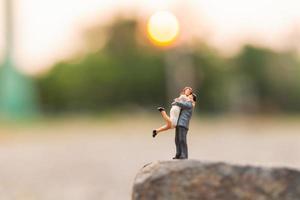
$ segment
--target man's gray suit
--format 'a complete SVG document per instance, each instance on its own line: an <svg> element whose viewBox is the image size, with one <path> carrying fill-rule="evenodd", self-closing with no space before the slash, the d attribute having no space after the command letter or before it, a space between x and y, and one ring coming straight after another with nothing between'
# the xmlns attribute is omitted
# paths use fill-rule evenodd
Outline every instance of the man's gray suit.
<svg viewBox="0 0 300 200"><path fill-rule="evenodd" d="M175 140L176 148L176 154L175 158L178 158L183 159L188 158L188 151L186 139L187 134L189 127L189 123L192 116L193 111L193 107L192 102L188 101L182 102L184 101L180 101L178 102L176 101L172 103L172 105L176 105L180 107L181 109L176 128Z"/></svg>

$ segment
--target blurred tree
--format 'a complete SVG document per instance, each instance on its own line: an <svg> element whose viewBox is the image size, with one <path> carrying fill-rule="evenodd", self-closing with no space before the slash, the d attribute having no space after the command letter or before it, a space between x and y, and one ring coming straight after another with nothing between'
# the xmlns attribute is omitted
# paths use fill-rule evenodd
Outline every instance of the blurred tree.
<svg viewBox="0 0 300 200"><path fill-rule="evenodd" d="M199 104L197 107L207 112L223 112L229 109L228 106L228 97L227 92L230 79L230 69L225 59L221 58L216 51L204 44L198 44L196 48L194 54L194 58L196 66L197 88L199 88L198 94L199 98Z"/></svg>
<svg viewBox="0 0 300 200"><path fill-rule="evenodd" d="M137 23L133 20L123 20L114 22L107 30L107 41L103 49L100 49L94 53L89 53L82 59L58 63L47 75L38 79L39 85L42 100L42 104L46 110L60 111L73 110L94 111L106 109L109 110L132 104L145 106L164 103L166 96L164 92L164 73L162 56L155 50L138 45L136 33L137 31Z"/></svg>
<svg viewBox="0 0 300 200"><path fill-rule="evenodd" d="M240 87L244 90L242 94L245 98L252 96L257 102L256 111L264 111L287 110L285 111L299 110L299 103L300 101L299 96L300 92L299 87L300 82L299 79L300 74L299 67L299 63L295 54L291 53L277 53L267 49L253 47L248 45L242 51L236 58L236 65L238 73L242 78L239 83ZM253 105L247 108L253 109ZM248 101L244 99L244 103Z"/></svg>
<svg viewBox="0 0 300 200"><path fill-rule="evenodd" d="M165 61L165 52L153 47L143 40L136 20L118 18L106 28L95 26L85 34L87 45L90 49L86 54L66 61L57 63L50 72L37 79L42 107L48 112L81 111L98 111L119 109L125 106L139 106L144 108L151 107L151 109L157 105L171 105L167 101ZM232 58L224 58L213 49L201 41L194 42L192 46L176 47L181 50L188 48L187 52L195 78L194 82L199 101L196 108L203 112L222 112L234 110L251 112L300 111L300 67L299 60L296 54L292 52L281 53L248 45L243 48L241 52ZM181 72L184 73L184 66L181 66Z"/></svg>

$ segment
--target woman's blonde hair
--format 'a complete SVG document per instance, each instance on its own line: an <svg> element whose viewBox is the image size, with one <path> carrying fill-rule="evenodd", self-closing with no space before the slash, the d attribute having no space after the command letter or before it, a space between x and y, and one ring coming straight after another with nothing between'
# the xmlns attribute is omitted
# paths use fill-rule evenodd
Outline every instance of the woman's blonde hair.
<svg viewBox="0 0 300 200"><path fill-rule="evenodd" d="M193 89L192 88L187 86L188 87L184 87L180 94L184 94L185 92L185 90L190 89L191 91L191 93L193 93Z"/></svg>

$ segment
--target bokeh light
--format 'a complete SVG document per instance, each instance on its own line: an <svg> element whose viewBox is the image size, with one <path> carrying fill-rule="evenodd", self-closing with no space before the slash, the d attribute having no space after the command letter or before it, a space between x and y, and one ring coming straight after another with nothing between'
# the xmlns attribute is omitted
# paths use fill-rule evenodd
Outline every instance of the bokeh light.
<svg viewBox="0 0 300 200"><path fill-rule="evenodd" d="M171 12L167 11L161 11L154 13L149 19L147 26L147 31L149 39L155 44L159 46L168 46L173 43L176 39L179 33L179 24L177 19Z"/></svg>

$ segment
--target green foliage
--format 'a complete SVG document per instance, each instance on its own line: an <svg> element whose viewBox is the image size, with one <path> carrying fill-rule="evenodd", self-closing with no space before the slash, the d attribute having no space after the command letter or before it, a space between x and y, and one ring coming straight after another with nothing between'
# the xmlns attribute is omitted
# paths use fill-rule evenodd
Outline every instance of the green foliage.
<svg viewBox="0 0 300 200"><path fill-rule="evenodd" d="M212 112L217 112L224 111L228 110L229 103L227 94L228 86L228 82L230 79L230 72L225 59L223 59L214 51L206 47L202 48L196 49L194 53L194 59L196 71L196 81L197 85L196 87L200 89L198 92L199 102L197 107L201 110Z"/></svg>
<svg viewBox="0 0 300 200"><path fill-rule="evenodd" d="M97 52L86 55L83 59L76 61L63 62L58 64L45 76L39 79L38 84L40 89L42 106L48 111L96 111L114 109L124 105L134 104L139 105L149 105L165 101L166 95L164 95L164 69L161 55L156 52L152 51L145 52L138 49L135 39L132 35L135 29L135 23L128 21L122 23L118 23L110 31L110 37L104 49Z"/></svg>
<svg viewBox="0 0 300 200"><path fill-rule="evenodd" d="M61 62L55 65L49 73L37 79L42 109L48 112L81 111L99 111L117 109L124 106L132 105L152 108L157 105L168 105L167 98L164 50L159 50L144 42L139 31L137 21L119 19L105 30L105 46L96 51L88 53L80 59L76 58L72 60ZM300 65L297 56L293 52L279 53L267 49L250 46L245 46L239 54L232 58L228 59L222 57L216 51L200 42L189 49L189 53L195 68L195 77L198 97L197 108L202 112L223 112L232 110L257 112L288 111L300 111ZM91 30L91 36L99 32L98 26L96 31ZM90 44L93 37L88 37ZM94 40L99 43L99 38ZM102 46L97 44L93 46Z"/></svg>
<svg viewBox="0 0 300 200"><path fill-rule="evenodd" d="M274 52L268 49L257 48L250 46L246 46L236 59L236 68L239 75L244 78L239 83L241 88L246 90L244 93L250 94L257 99L258 109L260 111L270 111L274 110L278 111L282 110L291 111L300 111L300 92L299 88L300 84L300 64L297 58L296 54L290 52L284 53L280 53ZM252 87L246 87L246 85L250 86Z"/></svg>

